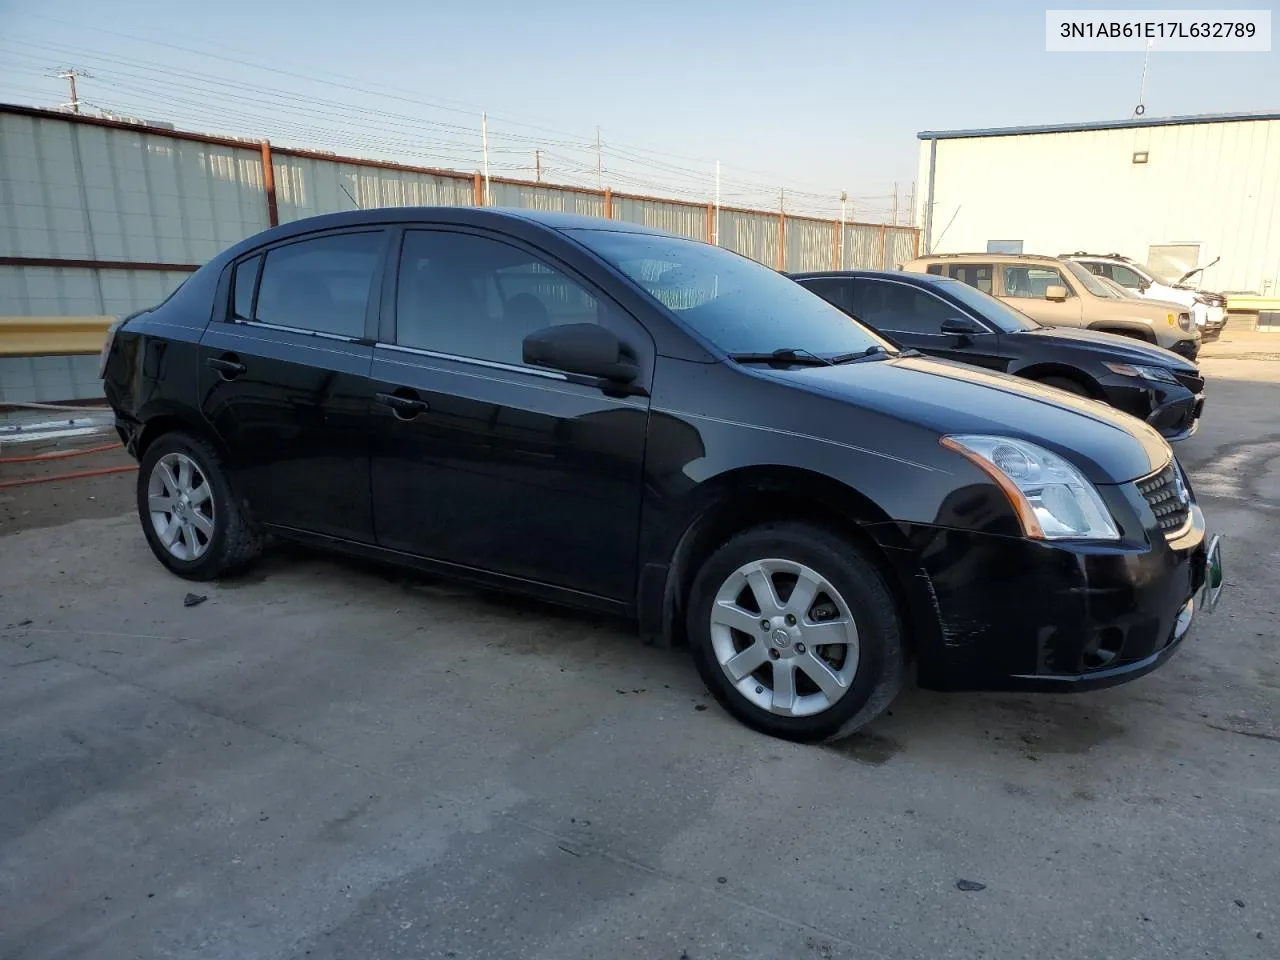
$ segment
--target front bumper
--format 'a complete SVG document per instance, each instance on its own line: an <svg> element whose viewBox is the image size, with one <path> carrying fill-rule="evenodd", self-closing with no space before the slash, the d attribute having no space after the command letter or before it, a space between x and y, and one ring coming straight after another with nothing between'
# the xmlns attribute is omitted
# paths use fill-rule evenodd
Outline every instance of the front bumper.
<svg viewBox="0 0 1280 960"><path fill-rule="evenodd" d="M920 684L934 689L1083 690L1120 684L1151 671L1171 657L1187 634L1187 620L1195 608L1186 605L1204 585L1208 555L1203 518L1198 507L1193 507L1191 528L1169 543L1150 519L1150 531L1124 531L1126 538L1117 544L1053 543L991 534L935 528L917 528L912 534L919 546L917 580L927 584L927 611L914 610L916 624L927 617L937 623L937 632L918 649ZM1135 492L1112 487L1108 496L1137 497Z"/></svg>
<svg viewBox="0 0 1280 960"><path fill-rule="evenodd" d="M1167 348L1187 359L1193 361L1197 359L1201 343L1201 337L1191 339L1186 339L1178 340Z"/></svg>
<svg viewBox="0 0 1280 960"><path fill-rule="evenodd" d="M1107 403L1116 408L1144 420L1155 428L1169 441L1183 440L1193 435L1197 431L1204 404L1203 379L1192 380L1192 386L1107 374L1096 380Z"/></svg>

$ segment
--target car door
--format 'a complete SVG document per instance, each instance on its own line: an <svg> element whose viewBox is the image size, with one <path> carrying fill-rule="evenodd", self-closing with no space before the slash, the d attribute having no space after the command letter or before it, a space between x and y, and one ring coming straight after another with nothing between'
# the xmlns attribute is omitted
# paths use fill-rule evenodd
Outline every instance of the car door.
<svg viewBox="0 0 1280 960"><path fill-rule="evenodd" d="M854 314L895 342L929 355L1002 370L1005 364L998 356L998 335L982 320L923 286L885 278L862 277L853 280L852 301ZM942 326L946 320L962 319L971 322L972 332L963 334L943 333Z"/></svg>
<svg viewBox="0 0 1280 960"><path fill-rule="evenodd" d="M654 350L647 331L574 270L526 244L480 231L423 227L405 230L399 240L398 273L384 294L384 339L375 346L372 487L377 543L394 550L625 602L634 599L643 463ZM642 371L639 392L610 394L557 372L523 363L523 337L551 325L584 322L605 324L636 352Z"/></svg>
<svg viewBox="0 0 1280 960"><path fill-rule="evenodd" d="M198 373L202 412L221 440L239 491L249 501L254 517L262 523L367 543L373 540L369 476L370 370L388 231L376 228L331 232L285 241L242 258L232 266L226 312L208 325L201 341Z"/></svg>
<svg viewBox="0 0 1280 960"><path fill-rule="evenodd" d="M1053 262L1000 263L997 274L1000 284L999 296L1011 305L1046 326L1083 326L1082 301L1073 282ZM1056 286L1061 287L1067 292L1064 299L1049 299L1047 295L1050 288Z"/></svg>

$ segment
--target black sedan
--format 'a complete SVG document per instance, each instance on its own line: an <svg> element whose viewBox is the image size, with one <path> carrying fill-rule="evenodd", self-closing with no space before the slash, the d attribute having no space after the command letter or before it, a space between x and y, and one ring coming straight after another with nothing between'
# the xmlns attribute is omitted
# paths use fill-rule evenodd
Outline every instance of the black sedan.
<svg viewBox="0 0 1280 960"><path fill-rule="evenodd" d="M1172 442L1186 438L1197 431L1204 401L1204 380L1197 366L1174 352L1130 338L1076 327L1046 327L1003 302L959 280L932 275L897 272L847 271L790 275L798 282L897 344L931 355L1009 373L1105 402L1150 423Z"/></svg>
<svg viewBox="0 0 1280 960"><path fill-rule="evenodd" d="M1158 667L1180 646L1196 610L1217 599L1217 557L1193 493L1167 443L1145 423L1059 390L921 356L909 356L777 272L713 246L615 222L544 213L461 208L401 208L330 215L283 225L236 244L193 274L165 303L116 325L103 353L105 387L123 443L140 461L136 502L147 543L166 568L187 579L215 578L251 563L268 534L633 618L648 639L688 643L707 686L731 713L762 731L797 740L829 739L867 723L889 704L914 660L922 683L934 686L1074 690L1119 683Z"/></svg>

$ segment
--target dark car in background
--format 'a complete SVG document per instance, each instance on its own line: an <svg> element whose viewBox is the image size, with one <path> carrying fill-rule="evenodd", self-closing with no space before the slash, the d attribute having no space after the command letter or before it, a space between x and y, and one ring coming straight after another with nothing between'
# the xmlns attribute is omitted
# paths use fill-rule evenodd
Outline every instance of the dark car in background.
<svg viewBox="0 0 1280 960"><path fill-rule="evenodd" d="M906 272L845 271L792 274L792 278L856 319L896 343L938 357L1011 374L1104 402L1151 424L1171 441L1187 438L1197 430L1204 403L1204 379L1196 364L1171 351L1127 337L1079 327L1045 326L1007 304L958 279Z"/></svg>
<svg viewBox="0 0 1280 960"><path fill-rule="evenodd" d="M104 384L122 440L140 462L136 497L143 532L157 559L178 576L213 579L252 562L268 534L636 619L645 638L688 643L708 688L735 717L770 734L804 741L834 737L867 723L889 704L913 661L927 686L1066 690L1117 684L1158 667L1180 646L1196 610L1216 597L1215 556L1198 503L1167 443L1143 422L1054 388L903 352L783 275L721 248L622 223L548 213L448 207L359 211L291 222L238 243L193 274L167 302L117 325L104 348ZM477 635L476 656L500 656Z"/></svg>

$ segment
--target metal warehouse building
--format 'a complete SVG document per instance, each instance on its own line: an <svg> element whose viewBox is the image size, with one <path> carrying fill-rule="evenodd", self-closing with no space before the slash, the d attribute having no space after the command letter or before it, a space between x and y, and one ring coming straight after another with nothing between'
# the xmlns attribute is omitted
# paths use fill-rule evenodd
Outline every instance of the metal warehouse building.
<svg viewBox="0 0 1280 960"><path fill-rule="evenodd" d="M1157 269L1204 265L1221 258L1197 283L1208 289L1280 296L1280 114L1229 114L1044 126L920 132L918 225L923 228L922 247L934 253L987 251L1056 254L1081 250L1096 253L1119 253Z"/></svg>

